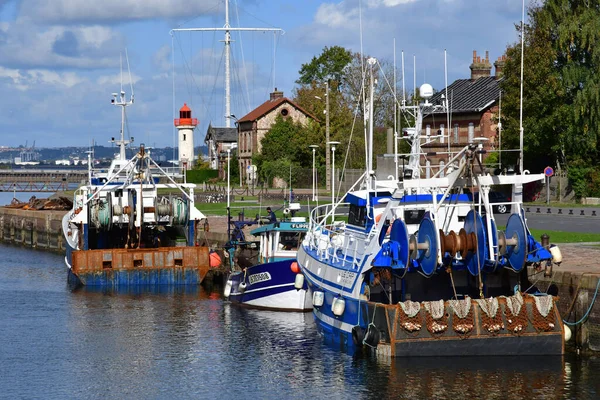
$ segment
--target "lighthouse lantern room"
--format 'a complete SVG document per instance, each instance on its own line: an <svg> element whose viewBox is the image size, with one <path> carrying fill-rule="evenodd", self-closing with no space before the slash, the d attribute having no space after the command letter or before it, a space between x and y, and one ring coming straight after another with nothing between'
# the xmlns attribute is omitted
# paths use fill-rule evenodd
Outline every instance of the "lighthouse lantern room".
<svg viewBox="0 0 600 400"><path fill-rule="evenodd" d="M185 102L179 113L179 118L174 119L174 124L178 131L179 166L185 169L190 169L193 167L194 159L194 147L193 132L196 127L198 122L196 118L192 118L191 110Z"/></svg>

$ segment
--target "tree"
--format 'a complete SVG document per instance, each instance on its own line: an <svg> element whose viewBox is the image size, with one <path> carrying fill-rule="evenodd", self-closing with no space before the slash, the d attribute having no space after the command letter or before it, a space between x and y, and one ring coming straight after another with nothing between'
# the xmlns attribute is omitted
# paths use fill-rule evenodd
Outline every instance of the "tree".
<svg viewBox="0 0 600 400"><path fill-rule="evenodd" d="M279 177L288 181L289 177L290 165L293 170L305 167L310 167L312 162L312 151L308 145L313 144L319 134L318 126L310 123L306 127L299 123L295 123L291 118L284 118L280 115L278 115L275 122L261 141L261 154L253 156L253 164L257 166L257 170L260 177L266 180L270 180L275 177Z"/></svg>
<svg viewBox="0 0 600 400"><path fill-rule="evenodd" d="M313 57L310 62L302 65L298 75L300 75L296 83L304 85L309 85L314 82L322 83L326 82L335 81L339 83L343 81L346 66L352 61L352 55L351 51L339 46L332 47L325 47L320 55Z"/></svg>
<svg viewBox="0 0 600 400"><path fill-rule="evenodd" d="M525 168L538 170L547 164L566 165L574 187L578 188L577 195L587 195L600 192L596 184L600 164L600 77L597 72L600 65L600 13L598 1L564 0L547 0L543 4L530 8L528 12L530 23L525 26L524 93L524 134ZM505 69L503 107L506 138L513 144L518 143L520 42L507 49L508 60Z"/></svg>

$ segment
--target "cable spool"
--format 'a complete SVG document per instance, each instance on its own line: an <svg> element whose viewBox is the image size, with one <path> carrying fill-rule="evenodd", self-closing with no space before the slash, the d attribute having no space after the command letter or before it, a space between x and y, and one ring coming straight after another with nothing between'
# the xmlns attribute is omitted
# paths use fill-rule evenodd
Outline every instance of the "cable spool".
<svg viewBox="0 0 600 400"><path fill-rule="evenodd" d="M189 212L189 208L186 201L179 197L176 197L172 202L172 225L183 225L187 224Z"/></svg>
<svg viewBox="0 0 600 400"><path fill-rule="evenodd" d="M473 276L477 276L485 264L488 258L487 244L485 228L481 217L475 210L471 210L466 216L464 226L464 230L470 239L470 245L465 253L461 252L461 255L464 263L469 271Z"/></svg>
<svg viewBox="0 0 600 400"><path fill-rule="evenodd" d="M398 243L398 256L397 263L402 267L406 268L409 264L410 257L409 250L409 239L408 230L405 223L401 219L396 219L393 223L391 227L390 234L390 240Z"/></svg>
<svg viewBox="0 0 600 400"><path fill-rule="evenodd" d="M528 243L525 224L522 218L519 214L513 213L509 218L507 223L505 232L499 235L498 243L501 254L506 254L511 268L517 272L519 272L525 265L527 255L529 250L527 245Z"/></svg>
<svg viewBox="0 0 600 400"><path fill-rule="evenodd" d="M439 240L434 221L431 218L431 214L426 214L420 223L418 232L416 238L417 242L416 246L417 252L417 260L422 271L425 275L430 276L436 269L438 265L438 258Z"/></svg>
<svg viewBox="0 0 600 400"><path fill-rule="evenodd" d="M168 216L168 217L172 216L173 212L173 209L171 204L160 202L155 205L155 221L158 222L164 217Z"/></svg>
<svg viewBox="0 0 600 400"><path fill-rule="evenodd" d="M97 229L108 230L112 228L112 203L110 194L105 198L99 198L92 201L90 208L90 219L92 223Z"/></svg>

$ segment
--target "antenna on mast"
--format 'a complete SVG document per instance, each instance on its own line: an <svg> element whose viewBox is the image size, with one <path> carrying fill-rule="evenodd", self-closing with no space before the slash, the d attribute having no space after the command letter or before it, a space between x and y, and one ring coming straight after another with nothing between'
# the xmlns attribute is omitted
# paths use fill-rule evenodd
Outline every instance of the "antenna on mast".
<svg viewBox="0 0 600 400"><path fill-rule="evenodd" d="M132 104L134 101L134 94L133 83L131 73L130 66L128 58L128 52L126 47L125 51L126 55L126 59L129 77L130 87L131 93L130 97L131 101Z"/></svg>

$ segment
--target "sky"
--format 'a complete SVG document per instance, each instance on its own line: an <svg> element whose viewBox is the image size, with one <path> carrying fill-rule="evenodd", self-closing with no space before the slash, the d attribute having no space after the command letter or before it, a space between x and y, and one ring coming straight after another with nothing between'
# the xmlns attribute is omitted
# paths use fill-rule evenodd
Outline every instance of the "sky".
<svg viewBox="0 0 600 400"><path fill-rule="evenodd" d="M0 94L0 146L34 145L40 147L88 146L93 142L106 145L111 138L120 135L120 109L110 104L111 94L123 89L129 98L132 86L136 103L127 108L126 137L135 137L135 142L158 147L173 146L176 132L172 122L185 102L199 121L194 137L196 145L202 145L208 125L225 126L223 54L223 32L171 31L184 28L222 28L225 23L225 0L0 0ZM283 34L260 32L232 33L231 112L238 119L266 100L275 86L287 96L292 95L301 65L320 53L325 46L342 46L390 62L394 60L394 39L399 82L401 74L401 51L405 54L406 90L412 90L415 58L417 85L427 82L437 89L444 88L444 48L447 52L448 82L469 77L473 51L482 56L489 50L491 63L504 53L507 46L519 40L515 27L521 20L521 0L354 0L334 1L302 0L230 0L230 26L249 28L282 28Z"/></svg>

